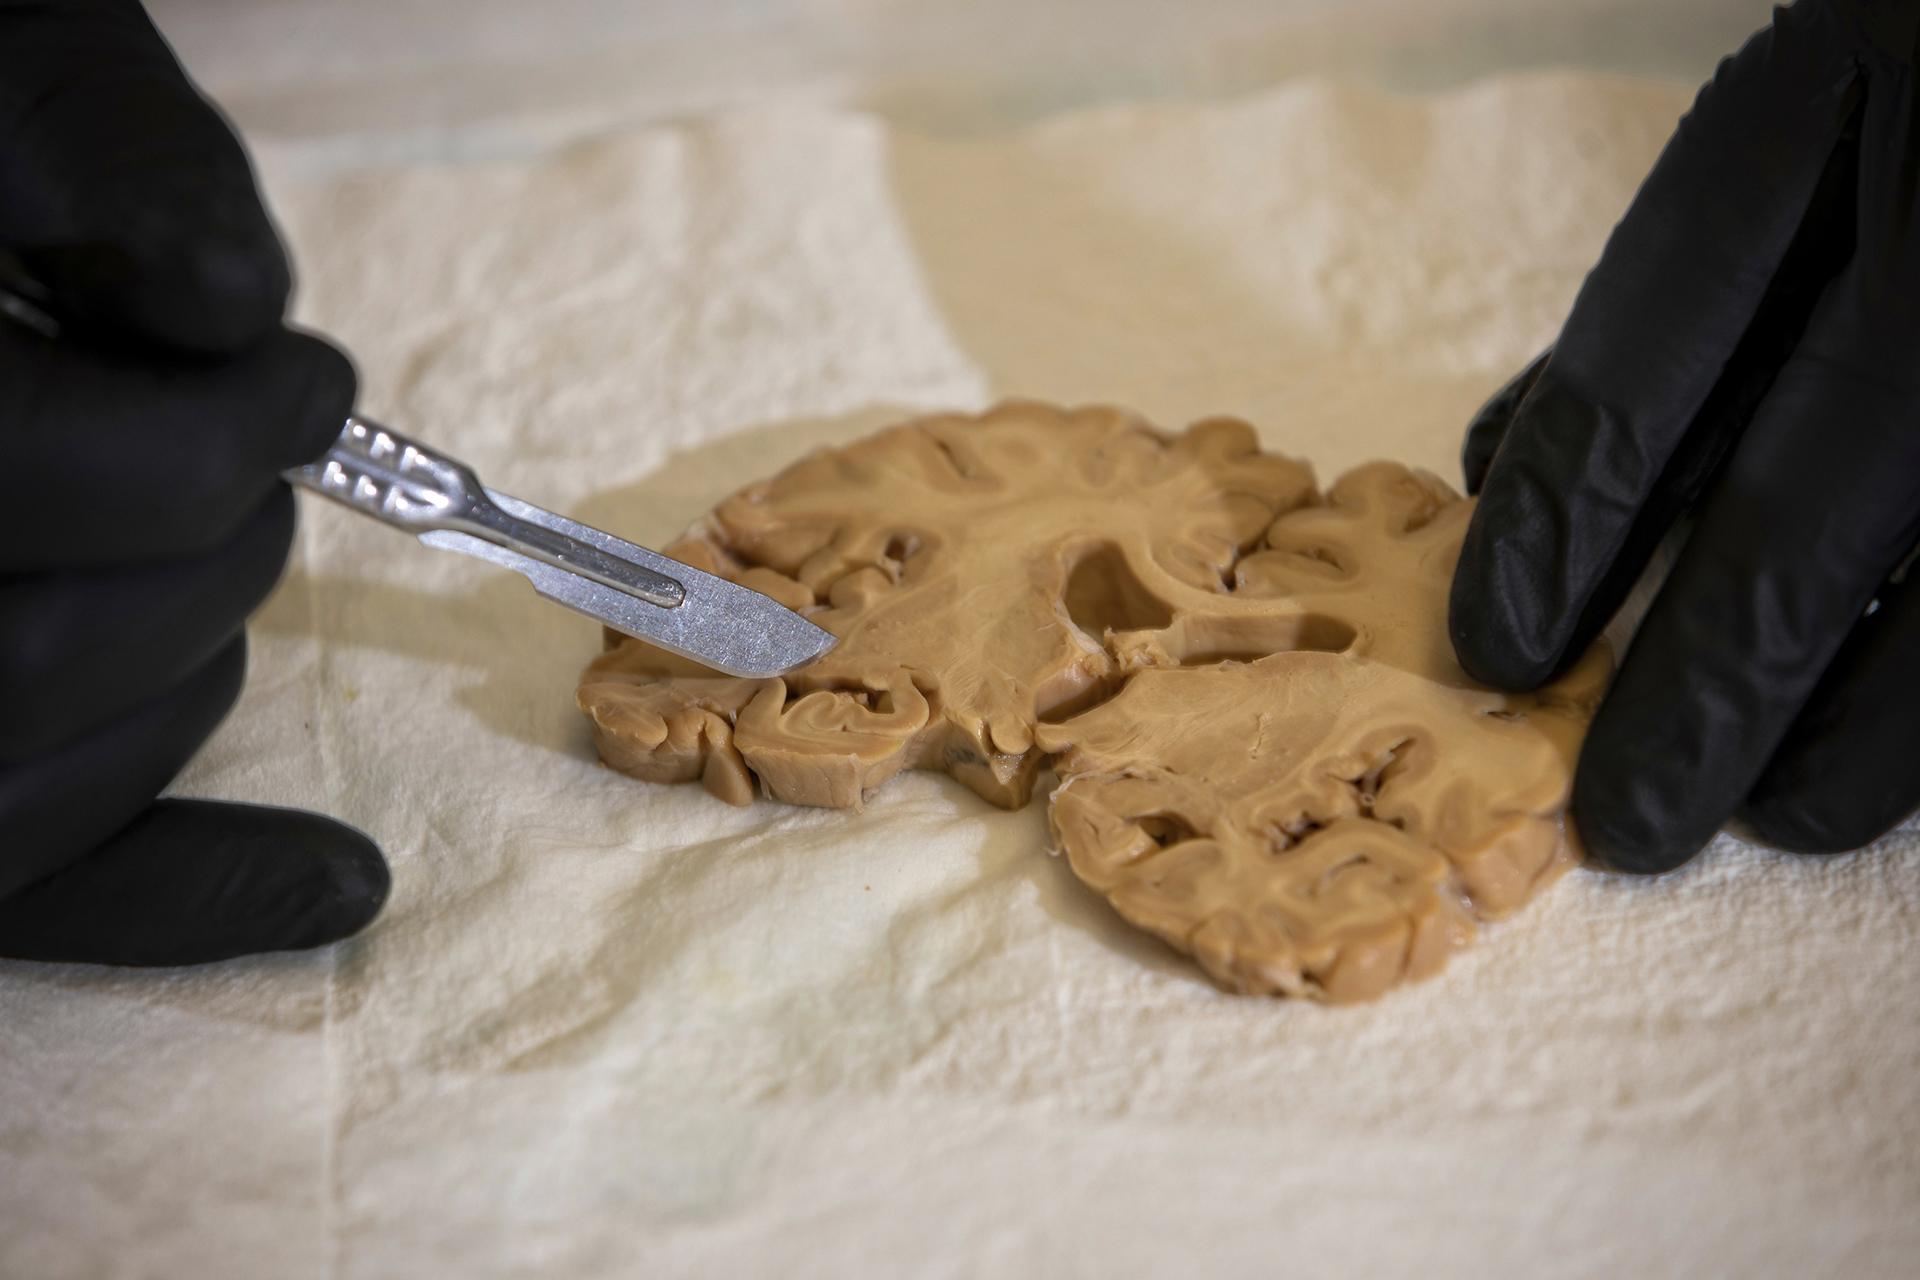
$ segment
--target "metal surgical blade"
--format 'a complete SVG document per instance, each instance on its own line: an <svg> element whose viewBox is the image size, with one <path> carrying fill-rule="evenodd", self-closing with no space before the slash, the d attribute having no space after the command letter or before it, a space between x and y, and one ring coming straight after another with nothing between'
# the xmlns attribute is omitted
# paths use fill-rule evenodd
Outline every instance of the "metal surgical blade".
<svg viewBox="0 0 1920 1280"><path fill-rule="evenodd" d="M837 638L769 597L484 486L470 466L368 420L352 417L326 455L315 462L286 472L286 478L366 515L415 534L428 546L464 553L523 574L539 594L623 632L727 674L750 677L776 676L811 662L832 648Z"/></svg>

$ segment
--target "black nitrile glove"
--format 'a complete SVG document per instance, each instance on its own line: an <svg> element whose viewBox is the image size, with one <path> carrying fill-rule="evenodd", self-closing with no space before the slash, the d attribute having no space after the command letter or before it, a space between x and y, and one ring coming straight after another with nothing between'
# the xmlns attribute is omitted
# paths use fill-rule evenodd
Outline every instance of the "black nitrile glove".
<svg viewBox="0 0 1920 1280"><path fill-rule="evenodd" d="M1450 626L1460 662L1475 677L1510 690L1538 686L1579 655L1614 612L1662 538L1684 513L1694 523L1677 563L1647 615L1587 738L1574 785L1573 815L1591 853L1615 868L1656 873L1682 864L1736 813L1765 841L1799 851L1838 851L1865 844L1920 805L1920 595L1898 572L1920 536L1920 118L1915 79L1920 3L1908 0L1799 0L1723 65L1684 119L1585 283L1555 347L1481 411L1464 447L1468 488L1481 494L1452 587Z"/></svg>
<svg viewBox="0 0 1920 1280"><path fill-rule="evenodd" d="M0 323L0 957L141 964L187 963L329 942L364 927L384 902L389 878L379 851L361 834L315 814L155 797L230 709L242 683L245 619L273 586L290 549L295 509L280 470L321 455L350 411L356 382L348 360L324 342L282 327L290 271L236 138L189 82L136 3L72 0L62 4L0 5L0 249L12 255L14 275L61 324L58 339Z"/></svg>

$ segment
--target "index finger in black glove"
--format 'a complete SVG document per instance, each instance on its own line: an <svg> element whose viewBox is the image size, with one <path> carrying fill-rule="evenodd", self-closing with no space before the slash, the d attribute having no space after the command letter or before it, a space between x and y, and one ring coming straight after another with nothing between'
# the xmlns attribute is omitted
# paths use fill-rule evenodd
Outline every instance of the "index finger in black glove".
<svg viewBox="0 0 1920 1280"><path fill-rule="evenodd" d="M276 328L243 352L222 361L166 359L144 351L104 351L0 328L0 542L0 572L178 559L217 549L282 483L282 471L312 460L327 449L350 414L357 382L351 365L338 351L311 335Z"/></svg>
<svg viewBox="0 0 1920 1280"><path fill-rule="evenodd" d="M1505 384L1478 410L1465 435L1462 447L1462 469L1466 490L1469 495L1478 495L1500 447L1511 428L1514 418L1551 358L1552 349L1548 348Z"/></svg>
<svg viewBox="0 0 1920 1280"><path fill-rule="evenodd" d="M1772 845L1802 853L1828 853L1858 848L1896 825L1920 803L1920 783L1912 747L1912 710L1920 701L1920 591L1911 576L1880 586L1874 610L1854 627L1741 808L1740 815L1751 832Z"/></svg>
<svg viewBox="0 0 1920 1280"><path fill-rule="evenodd" d="M166 799L152 805L87 858L0 903L0 936L12 958L135 965L164 965L225 959L259 952L320 946L356 931L377 913L388 894L389 876L379 850L366 836L318 815L294 810Z"/></svg>

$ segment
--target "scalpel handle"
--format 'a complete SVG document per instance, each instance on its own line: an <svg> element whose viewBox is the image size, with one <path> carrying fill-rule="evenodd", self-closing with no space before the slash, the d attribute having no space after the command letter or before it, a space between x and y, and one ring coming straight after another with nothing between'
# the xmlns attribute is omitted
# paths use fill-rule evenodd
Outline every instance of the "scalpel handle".
<svg viewBox="0 0 1920 1280"><path fill-rule="evenodd" d="M329 451L315 462L285 472L287 479L390 525L420 534L443 530L468 534L666 609L677 608L685 598L682 583L573 537L517 517L498 506L469 465L378 424L351 416Z"/></svg>

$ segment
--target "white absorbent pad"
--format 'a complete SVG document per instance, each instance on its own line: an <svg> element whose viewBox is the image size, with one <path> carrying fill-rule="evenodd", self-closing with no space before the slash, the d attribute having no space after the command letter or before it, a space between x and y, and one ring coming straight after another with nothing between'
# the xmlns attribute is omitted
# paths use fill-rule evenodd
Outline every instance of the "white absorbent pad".
<svg viewBox="0 0 1920 1280"><path fill-rule="evenodd" d="M697 788L647 787L598 766L572 692L598 632L504 574L307 500L297 557L257 624L245 698L176 790L324 809L373 833L394 864L392 903L364 938L326 951L161 974L0 965L0 1273L10 1276L1148 1276L1896 1273L1920 1249L1920 849L1908 834L1848 858L1803 861L1722 840L1684 873L1651 882L1577 871L1428 981L1355 1009L1233 997L1117 918L1046 853L1042 811L997 812L942 777L902 776L858 813L722 805ZM1230 104L1103 109L984 139L921 137L821 106L770 110L455 164L343 169L340 156L265 150L261 167L299 263L301 315L356 354L364 412L469 459L494 486L656 546L741 482L920 410L982 407L1004 394L1125 404L1168 426L1229 412L1330 477L1376 455L1456 476L1459 434L1478 402L1553 337L1582 276L1688 99L1680 90L1543 73L1419 99L1310 83Z"/></svg>

